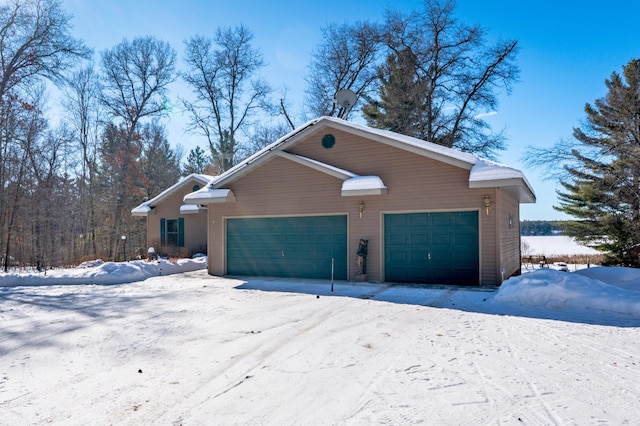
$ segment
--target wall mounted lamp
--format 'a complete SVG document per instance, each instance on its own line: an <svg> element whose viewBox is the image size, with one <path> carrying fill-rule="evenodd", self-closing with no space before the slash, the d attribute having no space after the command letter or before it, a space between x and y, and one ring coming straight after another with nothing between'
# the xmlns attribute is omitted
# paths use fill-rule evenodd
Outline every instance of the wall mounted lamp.
<svg viewBox="0 0 640 426"><path fill-rule="evenodd" d="M364 210L365 210L365 206L363 201L359 201L358 205L359 213L359 217L362 218L363 218Z"/></svg>
<svg viewBox="0 0 640 426"><path fill-rule="evenodd" d="M491 200L489 195L485 195L484 197L483 204L485 208L487 216L489 214L491 204Z"/></svg>

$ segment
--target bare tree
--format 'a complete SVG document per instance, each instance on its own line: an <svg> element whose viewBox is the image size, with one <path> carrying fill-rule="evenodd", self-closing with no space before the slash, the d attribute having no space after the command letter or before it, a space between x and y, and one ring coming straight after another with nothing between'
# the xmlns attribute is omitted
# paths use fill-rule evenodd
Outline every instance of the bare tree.
<svg viewBox="0 0 640 426"><path fill-rule="evenodd" d="M88 57L89 51L82 42L70 36L70 16L64 13L59 0L13 0L0 6L0 65L2 74L0 80L0 103L4 100L6 94L19 86L30 82L37 77L43 77L56 81L61 80L65 72L74 65L79 58Z"/></svg>
<svg viewBox="0 0 640 426"><path fill-rule="evenodd" d="M375 83L377 79L376 67L380 51L383 46L381 30L378 25L367 22L357 22L341 24L330 24L322 29L322 42L313 50L305 94L305 104L314 116L333 116L346 119L355 106L347 108L333 101L336 93L341 90L348 89L356 94L358 100L369 97L375 89Z"/></svg>
<svg viewBox="0 0 640 426"><path fill-rule="evenodd" d="M11 102L5 103L2 111L4 126L0 127L3 147L2 170L2 216L1 229L4 247L3 259L5 273L12 257L12 247L18 244L18 231L24 224L21 219L26 213L25 200L31 198L29 192L33 187L31 179L33 175L30 159L37 147L38 141L47 127L47 122L43 117L42 112L44 85L38 85L30 92L24 92L25 99L31 101Z"/></svg>
<svg viewBox="0 0 640 426"><path fill-rule="evenodd" d="M110 252L111 257L116 253L119 236L124 230L124 221L129 218L128 207L125 203L132 192L141 191L133 178L140 175L136 161L142 150L138 129L140 120L159 116L166 112L167 106L166 95L169 84L176 79L175 64L177 55L168 43L148 36L134 39L131 43L126 39L111 49L102 52L102 81L103 87L101 100L108 113L114 118L116 127L110 134L118 136L108 140L112 144L122 144L117 148L112 148L118 154L116 167L121 169L114 175L118 179L114 187L116 196L114 208L110 220L111 226L109 230Z"/></svg>
<svg viewBox="0 0 640 426"><path fill-rule="evenodd" d="M57 83L68 69L72 67L78 59L88 56L89 50L78 40L70 36L70 16L62 12L60 0L10 0L0 4L0 200L0 237L5 249L5 268L9 261L10 249L19 217L18 213L28 188L27 179L29 175L28 153L29 145L39 133L33 129L42 129L42 101L33 97L41 79L47 78Z"/></svg>
<svg viewBox="0 0 640 426"><path fill-rule="evenodd" d="M203 136L207 139L215 165L223 172L235 164L242 142L238 136L251 125L251 121L257 111L263 111L270 108L267 98L271 91L270 86L262 79L257 76L258 70L265 65L260 51L252 46L253 34L243 25L232 28L218 29L214 38L195 36L185 42L185 61L188 69L182 76L185 82L191 86L195 100L182 99L182 103L191 116L189 131Z"/></svg>
<svg viewBox="0 0 640 426"><path fill-rule="evenodd" d="M79 232L81 236L81 255L97 255L97 247L95 243L95 233L96 223L95 206L97 160L97 152L101 115L99 98L100 94L100 86L98 77L92 63L71 75L67 80L65 95L62 104L67 113L66 117L74 134L75 145L79 150L81 156L80 169L76 182L79 202L82 207L77 221L80 225Z"/></svg>
<svg viewBox="0 0 640 426"><path fill-rule="evenodd" d="M498 103L497 95L502 90L509 92L513 83L518 79L519 71L514 61L517 51L517 40L504 40L491 44L486 42L486 31L480 27L461 24L454 17L455 2L451 0L426 0L424 9L405 14L398 12L389 12L386 19L385 42L390 52L386 64L380 68L381 90L379 99L368 104L364 111L370 125L382 128L404 127L403 133L446 146L491 157L495 151L504 148L504 139L501 133L492 134L489 126L482 118L482 114L494 111ZM397 119L406 120L408 125L398 125Z"/></svg>

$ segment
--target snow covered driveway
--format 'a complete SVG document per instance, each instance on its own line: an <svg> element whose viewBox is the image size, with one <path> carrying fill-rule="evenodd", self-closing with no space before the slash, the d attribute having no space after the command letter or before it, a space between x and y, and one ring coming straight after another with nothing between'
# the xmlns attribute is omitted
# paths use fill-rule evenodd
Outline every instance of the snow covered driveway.
<svg viewBox="0 0 640 426"><path fill-rule="evenodd" d="M640 415L640 320L615 314L569 312L497 303L493 292L446 289L428 289L338 284L332 294L327 283L255 280L243 281L211 277L201 270L118 285L66 285L0 288L0 423L8 425L31 424L184 424L446 424L620 424L636 422Z"/></svg>

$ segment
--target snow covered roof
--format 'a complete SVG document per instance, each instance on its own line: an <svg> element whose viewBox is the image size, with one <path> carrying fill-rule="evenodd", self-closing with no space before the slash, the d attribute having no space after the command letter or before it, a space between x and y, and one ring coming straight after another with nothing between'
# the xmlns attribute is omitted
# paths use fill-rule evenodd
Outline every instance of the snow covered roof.
<svg viewBox="0 0 640 426"><path fill-rule="evenodd" d="M319 132L328 127L356 135L401 149L470 171L469 188L501 188L510 193L523 203L534 203L536 198L533 189L522 171L463 152L412 137L385 130L372 128L333 117L320 117L306 123L287 134L212 180L206 188L220 189L247 173L274 155L278 155L282 157L330 174L345 180L358 177L352 173L318 161L288 153L287 149L312 134ZM197 198L196 193L185 196L185 202ZM376 190L387 191L381 179ZM366 181L358 179L347 185L359 185ZM199 191L206 191L205 187ZM370 185L372 180L367 181Z"/></svg>
<svg viewBox="0 0 640 426"><path fill-rule="evenodd" d="M216 189L208 186L198 191L187 194L184 198L184 203L203 204L207 204L225 202L231 202L235 201L235 195L230 189Z"/></svg>
<svg viewBox="0 0 640 426"><path fill-rule="evenodd" d="M376 176L356 176L343 182L341 193L342 196L353 196L376 195L387 194L387 188L380 177Z"/></svg>
<svg viewBox="0 0 640 426"><path fill-rule="evenodd" d="M182 204L180 207L180 214L184 215L189 214L197 214L206 211L206 206L202 206L197 204Z"/></svg>
<svg viewBox="0 0 640 426"><path fill-rule="evenodd" d="M470 172L469 183L469 188L489 188L500 187L505 189L522 202L531 203L535 202L535 194L531 186L523 172L519 170L499 163L484 159L478 158Z"/></svg>
<svg viewBox="0 0 640 426"><path fill-rule="evenodd" d="M193 173L183 178L173 185L163 191L155 197L149 200L144 202L130 211L133 216L146 216L153 213L153 208L166 198L175 192L182 189L187 185L198 184L203 187L213 180L214 176Z"/></svg>

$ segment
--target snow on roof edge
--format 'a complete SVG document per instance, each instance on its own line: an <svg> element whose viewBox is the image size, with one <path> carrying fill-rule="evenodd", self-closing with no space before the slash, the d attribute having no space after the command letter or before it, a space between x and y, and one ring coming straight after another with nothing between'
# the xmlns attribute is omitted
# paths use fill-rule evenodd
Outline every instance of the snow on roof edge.
<svg viewBox="0 0 640 426"><path fill-rule="evenodd" d="M158 202L167 197L171 193L184 185L189 179L194 179L200 182L204 185L206 185L216 177L209 175L194 173L192 173L180 179L180 180L151 199L144 202L139 205L131 210L131 215L139 215L143 211L145 207L148 209L147 214Z"/></svg>
<svg viewBox="0 0 640 426"><path fill-rule="evenodd" d="M432 154L440 159L451 159L453 163L463 163L468 165L470 170L469 182L494 181L504 181L508 179L519 179L535 201L535 191L521 170L471 154L405 135L386 130L373 128L334 117L323 116L309 121L298 127L222 174L212 179L209 185L218 188L237 173L254 163L275 149L280 148L287 142L318 124L329 123L371 135L375 135L390 141L394 141L424 152ZM504 175L508 170L510 174L506 179Z"/></svg>

